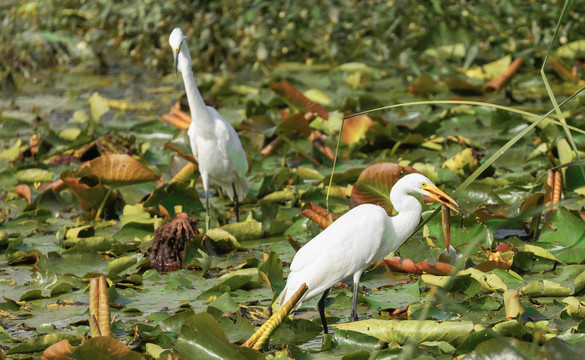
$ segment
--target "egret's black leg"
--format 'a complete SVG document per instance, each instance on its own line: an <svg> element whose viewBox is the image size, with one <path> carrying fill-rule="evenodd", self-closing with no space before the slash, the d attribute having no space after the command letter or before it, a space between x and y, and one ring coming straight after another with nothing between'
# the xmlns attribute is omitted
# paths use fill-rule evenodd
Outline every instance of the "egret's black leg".
<svg viewBox="0 0 585 360"><path fill-rule="evenodd" d="M355 282L354 281L353 290L352 309L351 315L352 319L352 321L356 321L358 320L357 309L357 301L359 285L359 281Z"/></svg>
<svg viewBox="0 0 585 360"><path fill-rule="evenodd" d="M328 295L329 291L329 289L327 289L323 294L318 303L318 308L323 327L325 335L326 334L328 333L328 329L325 316L324 307L324 303Z"/></svg>
<svg viewBox="0 0 585 360"><path fill-rule="evenodd" d="M209 209L209 195L207 190L205 191L206 203L206 233L209 229L210 220Z"/></svg>
<svg viewBox="0 0 585 360"><path fill-rule="evenodd" d="M235 186L235 183L232 183L232 186L234 194L234 199L235 203L234 204L234 208L236 216L236 221L239 222L239 210L238 197Z"/></svg>

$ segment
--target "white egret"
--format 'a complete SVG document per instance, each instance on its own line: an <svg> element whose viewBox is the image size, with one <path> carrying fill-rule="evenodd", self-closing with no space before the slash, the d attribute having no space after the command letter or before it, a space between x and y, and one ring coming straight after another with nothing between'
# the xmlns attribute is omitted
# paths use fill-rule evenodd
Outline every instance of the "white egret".
<svg viewBox="0 0 585 360"><path fill-rule="evenodd" d="M398 214L390 218L381 206L370 204L362 204L352 209L338 219L299 250L292 261L286 285L281 295L280 304L285 304L300 287L305 282L309 288L298 304L323 292L318 304L318 308L325 334L328 332L324 310L324 302L331 287L336 283L353 275L353 285L352 320L357 322L357 299L360 277L371 263L380 261L390 253L396 250L413 232L421 218L422 207L418 200L408 193L419 193L428 195L456 211L458 206L456 202L432 183L428 178L419 174L409 174L397 181L390 193L390 200Z"/></svg>
<svg viewBox="0 0 585 360"><path fill-rule="evenodd" d="M185 38L180 28L175 28L170 35L169 43L173 51L175 74L178 68L182 75L192 118L188 133L193 154L198 163L204 189L206 201L206 230L209 226L209 189L210 181L220 186L234 203L236 219L239 223L238 200L245 198L248 190L248 185L246 179L246 174L248 167L246 156L237 134L232 126L213 108L206 105L203 100L196 85L193 75L190 55Z"/></svg>

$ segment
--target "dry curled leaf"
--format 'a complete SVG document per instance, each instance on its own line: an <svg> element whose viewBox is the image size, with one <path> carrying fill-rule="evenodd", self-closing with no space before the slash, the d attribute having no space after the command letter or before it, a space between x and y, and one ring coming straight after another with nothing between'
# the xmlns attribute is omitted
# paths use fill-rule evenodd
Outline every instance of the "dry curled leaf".
<svg viewBox="0 0 585 360"><path fill-rule="evenodd" d="M31 203L31 191L29 186L25 184L19 184L21 185L17 185L14 189L14 193L19 196L25 199L26 199L29 204Z"/></svg>
<svg viewBox="0 0 585 360"><path fill-rule="evenodd" d="M98 180L93 177L84 177L80 178L76 177L73 171L68 170L63 172L60 177L63 182L68 186L77 199L81 207L85 211L91 211L91 209L97 208L103 199L107 192L107 190Z"/></svg>
<svg viewBox="0 0 585 360"><path fill-rule="evenodd" d="M282 81L275 83L270 84L268 87L288 101L290 104L306 113L306 112L310 112L317 113L322 119L328 120L329 115L326 109L322 106L312 101L308 98L291 84L286 80L282 80Z"/></svg>
<svg viewBox="0 0 585 360"><path fill-rule="evenodd" d="M68 340L64 339L55 343L44 350L42 355L41 360L47 360L68 359L74 359L69 355L72 355L71 346Z"/></svg>
<svg viewBox="0 0 585 360"><path fill-rule="evenodd" d="M333 213L328 213L327 210L322 208L313 202L309 201L303 205L301 210L301 214L307 217L319 225L323 229L327 228L333 221L337 220L338 216Z"/></svg>
<svg viewBox="0 0 585 360"><path fill-rule="evenodd" d="M396 257L388 258L383 260L384 264L391 270L400 271L419 275L425 273L436 275L440 276L447 275L453 271L453 267L452 265L440 262L433 264L423 261L416 263L408 258L401 259L399 256L394 256Z"/></svg>

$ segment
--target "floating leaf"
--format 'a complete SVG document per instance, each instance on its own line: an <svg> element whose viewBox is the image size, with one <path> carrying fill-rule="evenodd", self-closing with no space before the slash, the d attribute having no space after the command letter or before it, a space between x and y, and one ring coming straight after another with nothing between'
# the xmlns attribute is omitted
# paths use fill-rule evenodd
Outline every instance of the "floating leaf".
<svg viewBox="0 0 585 360"><path fill-rule="evenodd" d="M478 290L484 293L491 293L497 290L506 290L507 288L504 282L496 275L492 273L485 273L479 270L472 268L463 270L454 275L456 279L451 281L451 276L422 275L421 280L431 285L442 287L449 285L448 291L452 291L455 290L462 291L471 296L475 294Z"/></svg>
<svg viewBox="0 0 585 360"><path fill-rule="evenodd" d="M325 106L329 105L332 101L330 97L321 90L316 88L312 88L307 90L303 93L303 94L312 101L318 104Z"/></svg>
<svg viewBox="0 0 585 360"><path fill-rule="evenodd" d="M277 133L283 132L287 132L292 131L302 133L308 136L311 132L310 128L307 121L302 113L295 113L283 118L278 124L276 129Z"/></svg>
<svg viewBox="0 0 585 360"><path fill-rule="evenodd" d="M426 74L420 74L418 78L408 87L408 93L409 93L415 96L420 96L422 97L431 95L437 92L440 88L439 83L433 79L433 78Z"/></svg>
<svg viewBox="0 0 585 360"><path fill-rule="evenodd" d="M67 239L71 239L81 237L87 237L94 236L95 234L95 228L91 225L83 225L85 226L81 226L67 229L65 233L65 238Z"/></svg>
<svg viewBox="0 0 585 360"><path fill-rule="evenodd" d="M475 66L465 71L466 75L471 78L477 78L483 80L489 80L497 76L505 71L510 65L512 60L510 55L507 55L497 60L480 66Z"/></svg>
<svg viewBox="0 0 585 360"><path fill-rule="evenodd" d="M402 259L398 256L393 257L389 258L383 260L384 264L391 270L403 271L414 274L421 274L425 273L435 275L447 275L451 273L453 269L453 266L449 264L441 262L437 262L433 264L425 261L419 262L415 264L411 259L406 258Z"/></svg>
<svg viewBox="0 0 585 360"><path fill-rule="evenodd" d="M145 358L140 354L131 350L124 344L118 340L110 336L98 336L90 339L72 351L72 358L77 359L112 360L144 360Z"/></svg>
<svg viewBox="0 0 585 360"><path fill-rule="evenodd" d="M126 154L105 154L89 162L88 166L82 169L80 173L84 173L86 169L91 174L97 177L104 185L121 186L159 180L159 176L136 159Z"/></svg>
<svg viewBox="0 0 585 360"><path fill-rule="evenodd" d="M183 358L188 359L227 359L242 360L265 359L264 355L257 351L247 347L243 347L230 343L223 329L213 317L210 313L199 313L192 316L186 320L181 328L179 336L174 346L175 351Z"/></svg>
<svg viewBox="0 0 585 360"><path fill-rule="evenodd" d="M262 286L262 277L260 271L256 268L248 268L230 272L220 277L221 283L206 290L197 297L199 299L206 299L210 296L214 295L217 296L227 291L232 291L240 289L250 289Z"/></svg>
<svg viewBox="0 0 585 360"><path fill-rule="evenodd" d="M526 296L566 296L571 294L572 290L568 287L558 283L544 279L545 280L539 281L531 282L521 289L522 294Z"/></svg>
<svg viewBox="0 0 585 360"><path fill-rule="evenodd" d="M237 223L233 223L224 225L219 228L219 230L223 230L227 232L232 235L241 242L254 239L260 238L264 236L264 232L262 228L262 223L250 217L244 221Z"/></svg>
<svg viewBox="0 0 585 360"><path fill-rule="evenodd" d="M24 182L28 183L52 181L54 174L47 170L35 168L20 170L16 172L15 177L19 182Z"/></svg>
<svg viewBox="0 0 585 360"><path fill-rule="evenodd" d="M556 49L556 55L565 58L574 59L577 57L581 57L585 52L585 39L580 39L565 44Z"/></svg>
<svg viewBox="0 0 585 360"><path fill-rule="evenodd" d="M69 170L61 173L60 178L70 189L77 199L81 207L85 211L89 211L92 209L96 208L100 205L108 191L98 180L92 177L85 177L79 178L75 176L74 172Z"/></svg>
<svg viewBox="0 0 585 360"><path fill-rule="evenodd" d="M568 263L581 263L585 257L585 221L573 214L565 208L561 207L551 214L543 225L543 229L537 243L533 244L547 250L559 260Z"/></svg>
<svg viewBox="0 0 585 360"><path fill-rule="evenodd" d="M94 123L98 123L101 117L110 110L107 100L101 96L98 92L94 92L89 99L91 114L92 119Z"/></svg>
<svg viewBox="0 0 585 360"><path fill-rule="evenodd" d="M341 140L347 145L357 142L360 140L365 138L367 130L373 125L372 119L367 115L357 115L359 116L350 117L344 120L341 136Z"/></svg>
<svg viewBox="0 0 585 360"><path fill-rule="evenodd" d="M42 360L49 360L68 359L71 354L71 346L68 340L64 339L55 343L46 349L44 350Z"/></svg>
<svg viewBox="0 0 585 360"><path fill-rule="evenodd" d="M509 289L504 292L504 301L506 313L506 318L509 320L515 319L523 313L525 312L518 298L518 291Z"/></svg>
<svg viewBox="0 0 585 360"><path fill-rule="evenodd" d="M20 344L16 345L6 352L7 355L14 354L35 352L42 351L46 349L50 346L58 342L63 340L67 340L70 344L77 345L81 343L82 339L82 335L72 334L49 334L45 335L42 335L38 337L27 340Z"/></svg>
<svg viewBox="0 0 585 360"><path fill-rule="evenodd" d="M175 206L180 205L185 213L196 213L205 209L196 190L187 183L174 182L155 189L143 205L146 208L162 206L167 210L171 216L175 215Z"/></svg>
<svg viewBox="0 0 585 360"><path fill-rule="evenodd" d="M116 276L137 263L137 259L129 256L124 256L126 257L121 257L114 260L108 263L108 272L107 277L110 279L114 279Z"/></svg>
<svg viewBox="0 0 585 360"><path fill-rule="evenodd" d="M318 114L322 118L326 120L329 118L329 114L325 108L318 104L312 101L304 95L289 82L286 80L282 80L281 82L269 84L269 88L271 89L279 95L283 97L295 107L305 112L310 112Z"/></svg>
<svg viewBox="0 0 585 360"><path fill-rule="evenodd" d="M278 254L273 251L268 252L270 253L264 253L264 262L260 265L258 269L264 273L268 278L269 283L273 290L277 293L279 293L283 290L286 283L284 279L282 264Z"/></svg>
<svg viewBox="0 0 585 360"><path fill-rule="evenodd" d="M23 142L19 139L17 139L14 145L7 149L0 152L0 158L6 159L11 162L15 161L21 153L20 148Z"/></svg>
<svg viewBox="0 0 585 360"><path fill-rule="evenodd" d="M19 184L21 185L17 185L14 189L14 193L19 196L25 198L30 205L31 201L31 191L29 186L25 184Z"/></svg>
<svg viewBox="0 0 585 360"><path fill-rule="evenodd" d="M479 162L477 152L474 148L467 148L450 158L443 163L441 167L445 167L456 173L460 175L471 173L476 170L479 166Z"/></svg>
<svg viewBox="0 0 585 360"><path fill-rule="evenodd" d="M395 320L385 320L369 319L355 322L339 324L337 326L337 330L349 330L363 333L385 342L395 342L402 345L414 337L418 343L426 341L445 341L455 346L463 342L464 339L472 333L474 326L472 321L452 321L438 322L427 320L407 320L403 321Z"/></svg>
<svg viewBox="0 0 585 360"><path fill-rule="evenodd" d="M533 360L542 360L546 359L543 353L538 350L538 346L535 344L518 340L514 338L492 338L481 343L471 352L465 356L466 360L484 360L495 359L518 360L524 359L528 357Z"/></svg>
<svg viewBox="0 0 585 360"><path fill-rule="evenodd" d="M389 215L392 215L393 207L390 201L389 196L392 186L403 176L410 173L418 173L418 171L410 167L403 167L394 163L379 163L370 166L362 172L353 187L350 200L351 207L355 207L361 204L369 203L379 205L383 207Z"/></svg>

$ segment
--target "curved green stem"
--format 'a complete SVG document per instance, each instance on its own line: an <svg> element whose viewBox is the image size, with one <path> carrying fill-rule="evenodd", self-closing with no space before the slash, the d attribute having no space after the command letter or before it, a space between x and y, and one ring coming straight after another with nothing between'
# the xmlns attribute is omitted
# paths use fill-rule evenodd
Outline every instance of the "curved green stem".
<svg viewBox="0 0 585 360"><path fill-rule="evenodd" d="M114 188L113 186L109 188L106 194L99 207L95 217L94 220L98 220L100 218L106 203L110 195Z"/></svg>

